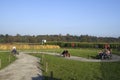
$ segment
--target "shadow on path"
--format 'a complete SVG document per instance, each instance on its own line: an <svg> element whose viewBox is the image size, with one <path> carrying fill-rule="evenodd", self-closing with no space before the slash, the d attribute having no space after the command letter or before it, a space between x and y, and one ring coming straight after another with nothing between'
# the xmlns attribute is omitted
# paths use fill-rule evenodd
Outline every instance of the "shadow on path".
<svg viewBox="0 0 120 80"><path fill-rule="evenodd" d="M53 78L46 76L42 76L38 74L38 76L36 77L32 77L32 80L63 80L61 79Z"/></svg>

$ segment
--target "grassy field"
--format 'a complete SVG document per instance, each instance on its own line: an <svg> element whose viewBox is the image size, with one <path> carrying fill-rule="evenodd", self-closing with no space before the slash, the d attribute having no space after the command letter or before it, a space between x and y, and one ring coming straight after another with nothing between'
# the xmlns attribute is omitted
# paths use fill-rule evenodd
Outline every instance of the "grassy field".
<svg viewBox="0 0 120 80"><path fill-rule="evenodd" d="M63 49L65 48L62 48L58 49L44 49L36 50L34 51L43 52L48 52L61 54L63 50L67 49L72 56L77 56L81 57L90 58L96 57L96 56L100 50L103 50L101 49L87 48L67 48ZM114 49L113 51L112 49L112 54L115 54L120 55L120 51L118 51Z"/></svg>
<svg viewBox="0 0 120 80"><path fill-rule="evenodd" d="M87 49L83 48L74 48L76 49L71 48L67 48L67 49L72 56L76 56L88 58L91 58L96 56L100 50L101 49L93 49L85 48ZM39 53L39 51L42 52L48 52L61 54L63 51L64 50L66 49L61 48L59 49L42 49L38 51Z"/></svg>
<svg viewBox="0 0 120 80"><path fill-rule="evenodd" d="M116 49L115 49L111 52L114 52L112 53L120 56L120 51L119 51Z"/></svg>
<svg viewBox="0 0 120 80"><path fill-rule="evenodd" d="M41 61L40 66L42 66L43 75L45 78L45 80L50 80L51 76L50 75L51 72L53 72L53 79L56 80L120 80L120 70L119 72L120 68L120 62L108 62L110 63L102 62L103 63L99 62L95 63L96 62L83 62L71 60L68 60L62 57L60 57L49 55L44 55L44 57L41 56L43 55L41 54L30 54L38 57L39 57L43 59L43 61ZM72 54L70 55L77 56L85 57L87 58L92 56L96 56L96 55L99 51L101 49L81 49L83 48L77 49L79 48L75 49L69 48L70 49L66 49ZM0 69L4 68L5 67L15 60L16 58L13 56L8 53L10 52L0 52L0 58L2 62L2 67ZM35 52L33 51L50 52L59 53L60 55L64 49L60 48L62 49L47 49L33 50L29 50ZM113 50L114 55L115 54L119 54L119 52L115 50ZM46 71L46 63L48 63L47 72ZM10 56L10 60L9 62L9 58Z"/></svg>
<svg viewBox="0 0 120 80"><path fill-rule="evenodd" d="M10 52L0 52L0 56L1 64L0 69L1 69L7 66L11 63L16 60L16 57L12 55L10 55Z"/></svg>
<svg viewBox="0 0 120 80"><path fill-rule="evenodd" d="M45 78L45 80L50 80L51 75L50 77L51 70L53 72L53 76L54 80L120 80L120 70L119 72L120 68L120 62L115 62L105 63L101 62L103 63L97 62L99 63L92 62L94 63L90 62L83 62L71 60L68 60L61 57L59 57L48 55L44 55L43 61L42 61L40 65L42 66L43 74ZM47 61L48 65L48 70L46 73L46 69L45 65ZM38 57L40 57L43 55L39 54L31 54Z"/></svg>

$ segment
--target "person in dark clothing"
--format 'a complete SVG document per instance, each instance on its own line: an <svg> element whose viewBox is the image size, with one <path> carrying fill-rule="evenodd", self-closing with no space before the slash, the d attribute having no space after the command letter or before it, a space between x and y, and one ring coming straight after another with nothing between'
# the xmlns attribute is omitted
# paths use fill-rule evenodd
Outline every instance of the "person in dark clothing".
<svg viewBox="0 0 120 80"><path fill-rule="evenodd" d="M16 49L16 47L13 47L11 53L14 55L19 54Z"/></svg>
<svg viewBox="0 0 120 80"><path fill-rule="evenodd" d="M64 50L62 53L63 56L66 57L70 57L70 52L69 54L68 50Z"/></svg>

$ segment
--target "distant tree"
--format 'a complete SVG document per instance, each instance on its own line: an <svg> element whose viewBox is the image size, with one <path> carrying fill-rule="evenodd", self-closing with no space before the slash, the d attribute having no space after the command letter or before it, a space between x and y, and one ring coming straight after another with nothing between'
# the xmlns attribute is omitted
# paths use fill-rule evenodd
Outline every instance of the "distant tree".
<svg viewBox="0 0 120 80"><path fill-rule="evenodd" d="M112 37L100 37L85 35L79 35L81 36L67 34L65 35L60 35L62 34L56 35L39 35L35 36L35 35L30 36L32 35L27 35L21 36L20 34L16 34L16 36L12 36L7 34L4 35L0 34L0 43L4 43L19 42L34 43L42 43L40 42L44 39L48 41L64 42L110 42L108 43L113 42L111 43L115 42L116 44L116 42L120 43L120 37L116 38Z"/></svg>

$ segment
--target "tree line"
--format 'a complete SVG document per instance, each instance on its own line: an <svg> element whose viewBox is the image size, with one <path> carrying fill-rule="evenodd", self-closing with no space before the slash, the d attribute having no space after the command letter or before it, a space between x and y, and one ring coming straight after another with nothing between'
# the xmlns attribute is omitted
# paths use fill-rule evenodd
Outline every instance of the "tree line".
<svg viewBox="0 0 120 80"><path fill-rule="evenodd" d="M81 36L67 34L65 35L60 35L62 34L56 35L36 35L38 36L32 35L23 35L17 34L14 36L8 34L2 35L4 34L0 34L0 43L10 43L15 42L30 43L41 43L41 42L43 39L48 41L63 42L101 42L116 43L120 43L120 37L117 38L113 37L100 37L85 35L79 35Z"/></svg>

